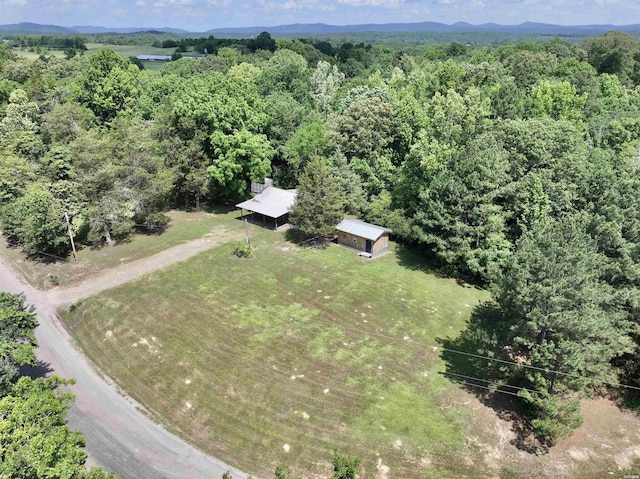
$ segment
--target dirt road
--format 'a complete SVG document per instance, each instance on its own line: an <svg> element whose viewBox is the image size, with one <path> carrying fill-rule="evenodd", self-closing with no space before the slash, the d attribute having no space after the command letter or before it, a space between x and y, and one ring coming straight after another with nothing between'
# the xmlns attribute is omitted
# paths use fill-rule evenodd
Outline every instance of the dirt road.
<svg viewBox="0 0 640 479"><path fill-rule="evenodd" d="M74 348L73 342L58 320L55 308L119 285L166 265L191 257L215 245L213 241L202 239L179 245L147 258L129 263L104 272L74 287L46 292L36 290L23 282L0 260L0 290L25 294L28 302L35 306L39 323L36 333L39 347L36 353L48 375L55 374L62 377L75 378L78 383L70 389L76 396L76 401L69 414L69 421L72 428L84 431L91 464L101 466L125 478L137 479L220 478L225 471L230 471L234 478L246 478L245 474L197 450L150 419L141 405L121 394L115 385L95 371L84 356Z"/></svg>

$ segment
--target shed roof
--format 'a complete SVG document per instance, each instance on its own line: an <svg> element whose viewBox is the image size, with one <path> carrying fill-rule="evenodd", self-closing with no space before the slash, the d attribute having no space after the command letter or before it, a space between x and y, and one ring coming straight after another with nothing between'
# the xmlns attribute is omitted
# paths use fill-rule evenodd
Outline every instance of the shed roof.
<svg viewBox="0 0 640 479"><path fill-rule="evenodd" d="M259 194L252 198L236 205L237 208L245 209L254 212L273 218L278 218L290 212L295 202L297 190L285 190L270 186Z"/></svg>
<svg viewBox="0 0 640 479"><path fill-rule="evenodd" d="M141 60L160 61L170 61L172 57L169 55L150 55L142 54L137 56L137 59Z"/></svg>
<svg viewBox="0 0 640 479"><path fill-rule="evenodd" d="M391 229L386 228L354 219L345 219L338 224L336 228L337 230L356 236L375 241L381 237L385 233L392 233Z"/></svg>

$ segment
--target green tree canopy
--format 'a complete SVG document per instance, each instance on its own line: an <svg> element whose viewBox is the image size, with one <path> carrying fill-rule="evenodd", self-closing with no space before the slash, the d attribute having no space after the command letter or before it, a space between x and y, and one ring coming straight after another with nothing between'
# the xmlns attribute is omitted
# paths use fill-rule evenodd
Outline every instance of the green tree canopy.
<svg viewBox="0 0 640 479"><path fill-rule="evenodd" d="M638 43L630 35L615 31L609 31L602 38L592 39L588 44L588 62L600 73L616 74L622 83L628 84L634 81L636 60L635 56L638 52Z"/></svg>
<svg viewBox="0 0 640 479"><path fill-rule="evenodd" d="M0 397L8 394L18 377L18 367L22 365L33 365L36 359L33 350L36 344L34 333L37 323L35 316L24 304L24 297L14 295L4 292L0 292Z"/></svg>
<svg viewBox="0 0 640 479"><path fill-rule="evenodd" d="M113 119L119 112L132 106L140 90L138 79L140 70L127 59L121 57L112 50L104 47L89 58L87 69L78 77L74 85L74 98L81 104L90 108L101 121L107 122Z"/></svg>
<svg viewBox="0 0 640 479"><path fill-rule="evenodd" d="M220 135L213 133L212 138L215 158L207 170L212 183L212 188L219 191L223 197L231 198L242 197L249 191L249 186L252 181L260 182L271 173L271 162L274 152L265 136L261 134L255 134L245 130L240 130L231 135Z"/></svg>
<svg viewBox="0 0 640 479"><path fill-rule="evenodd" d="M3 231L9 240L21 246L26 254L51 253L62 256L66 256L70 250L70 246L64 221L64 212L62 204L54 197L46 186L40 183L33 183L27 189L24 195L3 206L0 212Z"/></svg>

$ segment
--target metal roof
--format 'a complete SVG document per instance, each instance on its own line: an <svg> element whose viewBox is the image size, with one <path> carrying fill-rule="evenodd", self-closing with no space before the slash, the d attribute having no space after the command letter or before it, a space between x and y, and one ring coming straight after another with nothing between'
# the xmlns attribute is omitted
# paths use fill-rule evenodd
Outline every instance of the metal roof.
<svg viewBox="0 0 640 479"><path fill-rule="evenodd" d="M392 233L391 229L386 228L376 225L353 219L345 219L338 224L336 228L337 230L356 236L375 241L381 237L385 233Z"/></svg>
<svg viewBox="0 0 640 479"><path fill-rule="evenodd" d="M158 61L170 61L172 57L169 55L148 55L142 54L137 56L137 59L141 60Z"/></svg>
<svg viewBox="0 0 640 479"><path fill-rule="evenodd" d="M253 198L236 205L237 208L245 209L254 212L273 218L278 218L290 212L295 202L297 190L285 190L270 186L263 190L263 192Z"/></svg>

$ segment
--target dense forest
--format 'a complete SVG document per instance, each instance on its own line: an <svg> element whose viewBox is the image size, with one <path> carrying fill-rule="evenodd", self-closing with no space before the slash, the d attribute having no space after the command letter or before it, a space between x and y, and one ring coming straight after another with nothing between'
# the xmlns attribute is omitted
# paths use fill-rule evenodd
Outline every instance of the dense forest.
<svg viewBox="0 0 640 479"><path fill-rule="evenodd" d="M5 239L31 256L50 255L65 257L71 252L65 215L77 245L100 247L144 230L156 231L167 224L167 208L194 208L247 196L250 183L271 175L279 187L292 188L315 170L327 171L347 213L392 228L396 239L419 249L447 274L491 288L495 301L477 310L467 331L453 345L522 366L499 368L500 362L478 363L477 377L497 378L521 388L518 394L541 441L551 443L579 423L578 402L582 395L605 391L626 392L610 384L640 385L640 296L640 44L625 34L610 32L603 37L572 44L558 39L479 48L456 42L409 50L381 45L273 39L267 33L252 41L195 39L184 44L210 53L199 60L177 60L156 72L145 71L108 49L68 59L42 56L30 61L0 46L0 222Z"/></svg>

